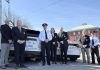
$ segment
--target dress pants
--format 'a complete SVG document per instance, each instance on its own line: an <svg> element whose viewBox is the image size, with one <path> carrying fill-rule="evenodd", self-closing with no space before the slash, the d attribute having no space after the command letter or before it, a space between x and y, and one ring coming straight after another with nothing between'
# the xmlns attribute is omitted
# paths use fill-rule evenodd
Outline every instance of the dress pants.
<svg viewBox="0 0 100 70"><path fill-rule="evenodd" d="M0 62L0 66L3 66L8 64L8 60L10 48L11 45L7 43L1 43L1 49Z"/></svg>
<svg viewBox="0 0 100 70"><path fill-rule="evenodd" d="M56 63L57 59L57 46L56 45L52 45L51 48L51 58L52 62Z"/></svg>
<svg viewBox="0 0 100 70"><path fill-rule="evenodd" d="M81 48L82 53L83 63L87 63L85 62L90 63L90 48ZM86 59L86 54L87 56L87 62Z"/></svg>
<svg viewBox="0 0 100 70"><path fill-rule="evenodd" d="M94 53L96 55L98 63L99 63L98 58L99 60L99 51L98 46L93 46L96 48L91 48L91 53L92 59L92 63L95 64L95 58Z"/></svg>
<svg viewBox="0 0 100 70"><path fill-rule="evenodd" d="M50 65L50 42L46 43L45 42L41 42L41 52L42 62L44 66L46 61L45 60L45 56L46 56L47 64ZM45 55L45 54L46 54L47 55Z"/></svg>
<svg viewBox="0 0 100 70"><path fill-rule="evenodd" d="M15 43L14 46L15 57L15 61L16 65L23 65L24 64L24 60L25 48L25 44L21 44Z"/></svg>
<svg viewBox="0 0 100 70"><path fill-rule="evenodd" d="M68 47L63 44L60 45L60 49L61 55L60 53L61 57L61 62L64 63L64 62L67 63L67 53Z"/></svg>

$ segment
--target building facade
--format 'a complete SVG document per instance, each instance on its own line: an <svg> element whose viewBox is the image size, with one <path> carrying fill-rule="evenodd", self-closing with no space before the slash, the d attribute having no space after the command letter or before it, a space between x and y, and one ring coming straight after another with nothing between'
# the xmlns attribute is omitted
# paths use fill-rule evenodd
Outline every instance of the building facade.
<svg viewBox="0 0 100 70"><path fill-rule="evenodd" d="M91 35L91 32L96 31L97 32L97 36L98 36L100 40L100 28L98 27L96 27L92 25L86 24L82 24L81 26L73 28L72 30L68 31L69 36L69 40L74 41L78 41L81 35L82 35L82 32L84 29L89 36Z"/></svg>

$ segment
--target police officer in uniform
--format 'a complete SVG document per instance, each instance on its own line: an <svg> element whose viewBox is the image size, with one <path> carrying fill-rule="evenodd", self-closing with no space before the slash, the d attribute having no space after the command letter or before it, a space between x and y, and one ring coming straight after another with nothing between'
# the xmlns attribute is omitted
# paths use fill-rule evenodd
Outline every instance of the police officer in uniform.
<svg viewBox="0 0 100 70"><path fill-rule="evenodd" d="M61 57L61 60L62 64L67 64L67 56L68 44L68 40L67 42L68 38L68 34L67 33L63 31L63 27L61 27L59 35L60 48L61 55L60 53ZM64 60L63 58L64 55Z"/></svg>
<svg viewBox="0 0 100 70"><path fill-rule="evenodd" d="M50 31L48 30L47 29L47 25L48 27L47 23L43 23L45 24L42 24L44 30L40 32L39 37L39 38L41 42L41 48L42 62L43 67L44 66L46 61L45 60L45 53L47 58L46 57L47 60L47 64L50 65L50 41L52 40L52 36Z"/></svg>
<svg viewBox="0 0 100 70"><path fill-rule="evenodd" d="M92 64L95 64L95 56L96 54L98 64L100 65L100 61L99 50L99 43L100 41L98 37L97 36L97 32L95 31L93 31L92 35L90 39L91 39L90 46L91 44L91 52Z"/></svg>
<svg viewBox="0 0 100 70"><path fill-rule="evenodd" d="M56 32L55 34L55 29L53 28L51 28L52 39L51 42L51 58L52 62L56 64L57 58L57 53L58 41L58 36Z"/></svg>

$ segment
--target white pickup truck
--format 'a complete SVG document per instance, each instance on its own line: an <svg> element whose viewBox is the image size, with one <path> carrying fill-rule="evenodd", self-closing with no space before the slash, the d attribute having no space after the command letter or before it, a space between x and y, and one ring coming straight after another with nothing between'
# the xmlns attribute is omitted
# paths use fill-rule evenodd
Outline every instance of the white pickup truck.
<svg viewBox="0 0 100 70"><path fill-rule="evenodd" d="M26 47L25 49L27 57L28 56L35 57L36 56L40 56L41 52L41 48L39 39L38 38L40 32L39 31L29 30L27 28L26 32L27 34ZM67 53L69 58L71 58L69 59L73 61L77 60L78 57L79 59L81 52L81 50L78 46L78 42L73 42L67 41L69 42L68 53ZM60 49L58 44L57 55L60 55ZM12 44L11 51L15 50L14 49L13 46ZM0 48L1 50L1 46Z"/></svg>

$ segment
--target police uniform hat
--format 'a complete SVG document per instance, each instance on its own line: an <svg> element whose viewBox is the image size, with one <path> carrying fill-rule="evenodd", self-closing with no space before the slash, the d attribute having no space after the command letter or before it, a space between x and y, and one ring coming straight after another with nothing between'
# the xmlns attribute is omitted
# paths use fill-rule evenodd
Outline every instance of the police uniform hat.
<svg viewBox="0 0 100 70"><path fill-rule="evenodd" d="M48 26L48 24L47 23L43 23L42 26L45 27L43 26Z"/></svg>

